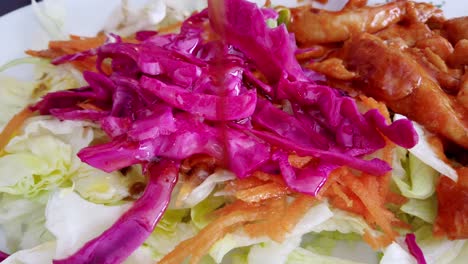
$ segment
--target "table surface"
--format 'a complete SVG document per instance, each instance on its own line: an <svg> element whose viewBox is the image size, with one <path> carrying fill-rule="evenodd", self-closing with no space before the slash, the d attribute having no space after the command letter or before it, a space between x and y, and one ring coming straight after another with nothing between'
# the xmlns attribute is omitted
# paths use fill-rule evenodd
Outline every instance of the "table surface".
<svg viewBox="0 0 468 264"><path fill-rule="evenodd" d="M0 16L19 8L27 5L31 3L31 0L1 0L0 3ZM37 0L39 1L41 0Z"/></svg>

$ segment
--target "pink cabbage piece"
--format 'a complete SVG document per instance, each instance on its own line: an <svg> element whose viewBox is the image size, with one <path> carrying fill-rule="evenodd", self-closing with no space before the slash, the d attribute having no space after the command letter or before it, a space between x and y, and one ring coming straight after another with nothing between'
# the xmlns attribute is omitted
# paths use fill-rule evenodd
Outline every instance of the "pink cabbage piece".
<svg viewBox="0 0 468 264"><path fill-rule="evenodd" d="M405 237L405 243L406 243L411 254L412 255L414 256L417 261L418 264L426 264L426 260L423 253L421 249L416 242L416 236L412 233L408 233Z"/></svg>
<svg viewBox="0 0 468 264"><path fill-rule="evenodd" d="M126 213L119 218L110 228L100 235L87 243L77 252L68 258L53 261L54 264L70 264L95 263L108 264L121 263L149 237L168 206L172 191L177 181L179 170L179 163L168 160L161 160L163 161L151 163L146 166L146 170L149 180L145 190L143 194Z"/></svg>
<svg viewBox="0 0 468 264"><path fill-rule="evenodd" d="M270 81L275 82L280 78L284 71L292 78L299 79L304 79L302 70L295 57L296 45L293 35L289 34L284 24L272 29L268 27L265 21L267 17L264 16L264 12L254 4L246 1L228 0L223 1L213 0L208 0L209 5L208 10L212 28L228 43L236 47L252 60L256 65Z"/></svg>
<svg viewBox="0 0 468 264"><path fill-rule="evenodd" d="M141 82L142 88L148 90L148 91L175 108L183 110L193 114L199 115L209 120L236 120L246 118L251 116L255 110L257 97L255 91L251 90L239 96L224 96L205 94L195 93L173 85L168 85L163 82L156 79L152 79L147 77L142 77Z"/></svg>
<svg viewBox="0 0 468 264"><path fill-rule="evenodd" d="M0 262L8 258L10 256L2 251L0 251Z"/></svg>

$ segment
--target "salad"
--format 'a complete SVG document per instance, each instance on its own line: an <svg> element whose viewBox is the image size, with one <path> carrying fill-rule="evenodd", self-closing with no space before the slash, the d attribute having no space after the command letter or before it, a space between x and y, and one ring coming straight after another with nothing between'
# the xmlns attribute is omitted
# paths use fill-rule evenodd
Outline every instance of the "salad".
<svg viewBox="0 0 468 264"><path fill-rule="evenodd" d="M467 91L465 18L447 20L439 9L431 4L399 1L376 6L366 6L367 1L351 0L338 12L314 9L309 6L292 8L242 0L208 0L197 12L183 13L168 1L150 1L139 13L128 10L128 0L114 16L119 19L96 36L86 37L63 34L55 1L45 1L45 9L31 1L40 21L55 40L50 41L47 49L26 51L29 57L12 61L0 68L0 73L24 63L35 66L35 82L26 82L1 74L0 133L0 262L5 263L397 263L463 263L468 256L468 230L466 149L468 145L468 112L465 101Z"/></svg>

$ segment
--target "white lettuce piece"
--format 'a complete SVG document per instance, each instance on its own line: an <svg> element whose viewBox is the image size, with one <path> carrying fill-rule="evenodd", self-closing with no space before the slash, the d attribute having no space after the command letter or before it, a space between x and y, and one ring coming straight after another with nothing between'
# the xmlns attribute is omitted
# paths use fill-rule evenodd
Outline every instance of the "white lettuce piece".
<svg viewBox="0 0 468 264"><path fill-rule="evenodd" d="M131 204L125 204L117 206L108 206L96 204L87 201L71 190L64 189L53 194L47 205L46 212L46 228L56 237L57 245L55 258L59 259L64 258L69 256L81 248L88 241L98 236L103 232L112 226L113 223L125 212L130 208Z"/></svg>
<svg viewBox="0 0 468 264"><path fill-rule="evenodd" d="M413 125L419 137L419 142L413 148L409 149L410 154L411 153L423 162L439 172L455 181L459 180L458 179L458 175L456 171L448 164L439 158L432 148L427 139L428 132L420 125L413 121ZM406 117L398 114L394 115L394 120L407 119Z"/></svg>
<svg viewBox="0 0 468 264"><path fill-rule="evenodd" d="M124 176L118 171L110 173L107 173L83 163L72 177L73 185L74 190L80 194L84 198L95 203L113 203L118 202L125 198L130 196L129 190L134 182L143 182L144 178L132 174Z"/></svg>
<svg viewBox="0 0 468 264"><path fill-rule="evenodd" d="M0 228L3 232L0 236L4 241L1 250L9 252L15 252L19 250L32 248L46 242L54 239L44 226L45 222L45 204L38 201L33 201L25 199L19 196L15 196L6 194L2 194L0 197Z"/></svg>
<svg viewBox="0 0 468 264"><path fill-rule="evenodd" d="M31 4L34 12L37 18L43 27L47 32L52 39L67 39L67 35L64 30L64 26L65 22L66 14L65 2L62 0L47 0L43 1L42 5L39 5L36 0L31 0Z"/></svg>
<svg viewBox="0 0 468 264"><path fill-rule="evenodd" d="M237 177L233 173L225 170L219 170L209 176L198 186L183 200L185 207L192 207L196 205L201 202L209 196L218 184L231 180L235 179Z"/></svg>
<svg viewBox="0 0 468 264"><path fill-rule="evenodd" d="M213 245L209 251L209 255L214 259L216 263L221 263L225 255L229 253L232 249L243 247L254 245L260 243L266 242L270 240L269 238L265 236L252 238L246 233L241 229L239 229L231 233L225 235L222 239L218 241Z"/></svg>
<svg viewBox="0 0 468 264"><path fill-rule="evenodd" d="M3 261L2 264L43 264L52 263L55 254L55 250L56 246L54 240L40 245L30 249L27 249L16 252Z"/></svg>
<svg viewBox="0 0 468 264"><path fill-rule="evenodd" d="M114 10L112 15L109 18L104 28L105 32L111 32L118 35L124 36L128 36L140 30L154 30L156 25L162 21L166 16L166 6L165 1L161 0L135 1L127 0L123 0L120 8Z"/></svg>
<svg viewBox="0 0 468 264"><path fill-rule="evenodd" d="M160 259L171 251L182 241L191 238L197 234L198 230L194 225L187 223L178 223L173 232L163 232L157 231L153 232L149 238L145 241L145 245L147 245L153 250L153 254L157 256L156 260Z"/></svg>
<svg viewBox="0 0 468 264"><path fill-rule="evenodd" d="M314 232L319 233L323 231L337 231L345 234L350 233L354 233L358 234L363 235L366 229L372 230L367 223L362 217L354 215L345 211L337 209L332 209L333 218L332 217L320 224L316 226L311 230Z"/></svg>
<svg viewBox="0 0 468 264"><path fill-rule="evenodd" d="M436 239L427 239L422 241L418 241L418 245L419 245L423 253L428 264L449 264L459 256L462 252L467 240L458 240Z"/></svg>
<svg viewBox="0 0 468 264"><path fill-rule="evenodd" d="M329 256L320 255L300 247L299 247L292 251L289 255L287 259L286 264L303 264L307 263L322 264L361 264L363 263L348 260L340 258Z"/></svg>
<svg viewBox="0 0 468 264"><path fill-rule="evenodd" d="M394 242L384 249L384 254L380 262L380 264L396 264L394 263L403 264L417 264L416 260L412 255L396 242Z"/></svg>
<svg viewBox="0 0 468 264"><path fill-rule="evenodd" d="M123 263L126 264L152 264L156 263L157 260L154 258L154 254L151 248L147 247L149 246L141 246L132 253Z"/></svg>
<svg viewBox="0 0 468 264"><path fill-rule="evenodd" d="M262 263L277 264L281 264L285 263L287 259L289 254L295 249L300 246L301 240L301 236L297 236L295 237L291 237L285 240L281 244L274 241L270 241L252 246L248 255L248 263Z"/></svg>

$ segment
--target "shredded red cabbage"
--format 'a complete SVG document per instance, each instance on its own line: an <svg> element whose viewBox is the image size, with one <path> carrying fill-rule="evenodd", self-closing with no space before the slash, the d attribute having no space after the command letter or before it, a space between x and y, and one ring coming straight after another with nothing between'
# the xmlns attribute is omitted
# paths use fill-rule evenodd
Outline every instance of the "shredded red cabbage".
<svg viewBox="0 0 468 264"><path fill-rule="evenodd" d="M117 36L96 49L55 59L54 63L58 64L96 55L98 73L85 72L86 87L51 93L31 108L43 114L51 114L62 120L88 120L98 123L110 138L108 143L91 146L80 151L78 155L82 161L107 172L118 170L136 164L145 164L159 160L162 165L152 166L149 170L152 177L161 169L197 154L207 154L216 159L239 177L247 177L256 170L281 173L290 188L299 192L316 195L332 170L343 165L379 176L392 168L380 159L367 160L362 157L385 146L384 135L395 143L408 148L416 145L417 137L410 121L403 119L387 125L384 117L376 110L361 114L354 100L337 90L313 82L322 77L308 70L303 70L295 58L296 48L294 36L288 33L284 24L270 29L264 21L278 17L272 9L260 9L254 4L241 0L210 1L208 9L192 16L184 22L178 34L160 34L156 32L139 32L136 36L138 43L125 43ZM124 259L142 242L156 224L168 201L173 182L161 185L164 178L151 179L144 197L110 229L63 262L94 260L98 263L109 263ZM290 154L314 157L314 161L303 168L295 168L287 161ZM102 64L110 58L112 73L108 76L102 69ZM152 222L141 227L136 216ZM116 245L116 239L125 235L127 243ZM206 38L217 34L216 38Z"/></svg>
<svg viewBox="0 0 468 264"><path fill-rule="evenodd" d="M418 264L426 264L426 260L423 253L421 249L416 242L416 238L414 234L412 233L408 233L405 238L405 243L406 243L411 254L412 255L416 258Z"/></svg>
<svg viewBox="0 0 468 264"><path fill-rule="evenodd" d="M0 262L8 258L10 256L2 251L0 251Z"/></svg>
<svg viewBox="0 0 468 264"><path fill-rule="evenodd" d="M177 181L179 170L179 163L168 160L161 160L163 161L148 164L145 169L149 177L149 181L143 194L126 213L119 218L109 229L96 238L88 242L77 252L73 255L65 259L52 261L54 264L93 263L108 264L121 263L149 237L166 209L173 189Z"/></svg>

